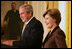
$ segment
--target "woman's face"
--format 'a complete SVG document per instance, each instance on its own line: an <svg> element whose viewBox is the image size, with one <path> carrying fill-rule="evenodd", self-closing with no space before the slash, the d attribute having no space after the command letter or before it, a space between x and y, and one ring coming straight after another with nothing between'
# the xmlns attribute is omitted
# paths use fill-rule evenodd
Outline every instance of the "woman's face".
<svg viewBox="0 0 72 49"><path fill-rule="evenodd" d="M45 14L45 22L47 26L47 28L52 28L54 24L57 24L55 23L56 21L56 20L52 18L48 13L46 16Z"/></svg>

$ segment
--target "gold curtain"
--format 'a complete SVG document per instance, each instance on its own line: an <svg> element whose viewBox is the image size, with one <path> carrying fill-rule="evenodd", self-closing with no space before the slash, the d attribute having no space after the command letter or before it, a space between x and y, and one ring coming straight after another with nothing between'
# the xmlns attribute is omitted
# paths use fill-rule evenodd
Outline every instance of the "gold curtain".
<svg viewBox="0 0 72 49"><path fill-rule="evenodd" d="M58 8L58 1L46 1L46 5L47 5L46 9Z"/></svg>
<svg viewBox="0 0 72 49"><path fill-rule="evenodd" d="M68 48L71 48L71 1L67 1L66 4L66 41Z"/></svg>
<svg viewBox="0 0 72 49"><path fill-rule="evenodd" d="M32 5L32 1L24 1L25 4L29 4Z"/></svg>

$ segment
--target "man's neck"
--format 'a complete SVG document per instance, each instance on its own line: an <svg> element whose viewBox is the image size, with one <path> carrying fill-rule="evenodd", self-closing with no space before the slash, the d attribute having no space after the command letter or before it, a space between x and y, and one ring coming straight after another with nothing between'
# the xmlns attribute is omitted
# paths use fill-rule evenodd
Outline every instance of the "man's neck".
<svg viewBox="0 0 72 49"><path fill-rule="evenodd" d="M24 23L27 24L32 20L33 16L26 22Z"/></svg>

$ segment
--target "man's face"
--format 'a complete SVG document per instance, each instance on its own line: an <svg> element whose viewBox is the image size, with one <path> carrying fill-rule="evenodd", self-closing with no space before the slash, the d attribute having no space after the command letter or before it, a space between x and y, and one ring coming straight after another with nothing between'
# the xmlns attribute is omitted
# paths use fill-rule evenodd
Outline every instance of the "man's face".
<svg viewBox="0 0 72 49"><path fill-rule="evenodd" d="M29 17L29 15L25 10L25 8L20 8L19 10L20 18L21 18L23 22L27 22Z"/></svg>
<svg viewBox="0 0 72 49"><path fill-rule="evenodd" d="M16 8L16 4L11 4L12 9L14 10Z"/></svg>

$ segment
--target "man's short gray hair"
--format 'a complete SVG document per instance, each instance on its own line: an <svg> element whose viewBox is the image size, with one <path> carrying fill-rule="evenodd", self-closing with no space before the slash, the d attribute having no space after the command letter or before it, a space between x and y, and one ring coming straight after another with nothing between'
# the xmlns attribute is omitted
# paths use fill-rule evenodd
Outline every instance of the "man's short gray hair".
<svg viewBox="0 0 72 49"><path fill-rule="evenodd" d="M24 5L21 5L19 9L24 8L26 9L24 10L28 13L30 13L31 10L32 12L32 16L33 14L33 9L31 5L27 4L22 4Z"/></svg>

